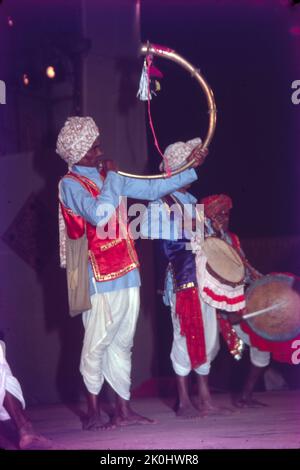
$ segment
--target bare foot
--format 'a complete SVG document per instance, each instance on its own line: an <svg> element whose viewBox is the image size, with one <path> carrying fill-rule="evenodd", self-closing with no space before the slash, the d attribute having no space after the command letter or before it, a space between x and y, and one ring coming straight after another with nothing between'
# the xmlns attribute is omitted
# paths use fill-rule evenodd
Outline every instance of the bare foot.
<svg viewBox="0 0 300 470"><path fill-rule="evenodd" d="M211 416L223 416L232 414L235 411L231 408L225 407L221 407L217 406L210 402L203 402L199 408L200 414L202 417Z"/></svg>
<svg viewBox="0 0 300 470"><path fill-rule="evenodd" d="M19 448L22 450L46 450L57 449L57 446L51 440L44 437L38 434L34 434L32 435L22 436L22 437L19 442Z"/></svg>
<svg viewBox="0 0 300 470"><path fill-rule="evenodd" d="M150 419L146 417L142 416L135 412L130 409L125 413L118 413L112 418L111 422L113 425L120 426L139 425L152 424L156 424L155 420Z"/></svg>
<svg viewBox="0 0 300 470"><path fill-rule="evenodd" d="M265 403L261 402L250 397L245 398L241 397L234 402L234 406L235 406L238 408L253 408L268 407L269 405Z"/></svg>
<svg viewBox="0 0 300 470"><path fill-rule="evenodd" d="M176 416L185 419L195 419L200 417L201 416L200 412L191 405L187 405L185 406L178 406L177 410L176 411Z"/></svg>
<svg viewBox="0 0 300 470"><path fill-rule="evenodd" d="M98 431L99 429L106 430L112 429L116 427L115 426L112 422L113 421L105 421L100 414L91 414L93 415L88 415L83 421L82 426L83 430L90 431Z"/></svg>
<svg viewBox="0 0 300 470"><path fill-rule="evenodd" d="M54 442L50 440L41 435L37 434L30 423L29 423L21 427L19 432L20 436L19 445L20 450L50 450L55 448Z"/></svg>

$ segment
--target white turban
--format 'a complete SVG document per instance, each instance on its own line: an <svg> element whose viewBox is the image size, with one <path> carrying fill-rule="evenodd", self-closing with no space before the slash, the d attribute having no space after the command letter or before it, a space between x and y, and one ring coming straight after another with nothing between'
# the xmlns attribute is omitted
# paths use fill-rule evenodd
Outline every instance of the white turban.
<svg viewBox="0 0 300 470"><path fill-rule="evenodd" d="M81 160L92 146L94 142L99 135L99 130L93 119L90 117L80 117L77 116L73 117L69 117L65 123L58 136L56 148L56 152L64 159L70 168Z"/></svg>
<svg viewBox="0 0 300 470"><path fill-rule="evenodd" d="M186 142L177 142L172 144L167 147L164 153L164 161L160 165L160 170L162 171L168 167L171 171L177 169L185 163L187 158L191 153L194 149L196 147L202 143L201 139L197 137L193 139Z"/></svg>

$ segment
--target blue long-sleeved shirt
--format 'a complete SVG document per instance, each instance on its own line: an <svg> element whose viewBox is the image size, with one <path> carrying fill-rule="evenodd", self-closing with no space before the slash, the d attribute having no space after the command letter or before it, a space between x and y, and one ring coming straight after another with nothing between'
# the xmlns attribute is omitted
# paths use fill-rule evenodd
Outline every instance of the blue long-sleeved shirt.
<svg viewBox="0 0 300 470"><path fill-rule="evenodd" d="M144 238L157 239L178 240L182 235L180 232L182 228L182 217L179 213L177 217L174 213L174 217L170 217L169 208L161 198L157 200L149 203L147 210L143 215L141 227L141 232ZM191 193L176 191L172 195L184 205L187 212L191 217L195 217L195 205L197 200Z"/></svg>
<svg viewBox="0 0 300 470"><path fill-rule="evenodd" d="M153 202L149 203L147 210L143 216L141 227L141 232L144 238L159 239L165 239L175 241L179 239L180 237L178 222L182 222L182 218L179 214L179 217L170 218L169 209L166 205L163 200L160 199ZM195 204L197 203L197 199L189 192L184 192L176 191L172 194L184 205L191 217L195 217ZM165 288L163 298L165 305L170 305L173 293L175 288L171 274L169 270L167 270L165 282Z"/></svg>
<svg viewBox="0 0 300 470"><path fill-rule="evenodd" d="M59 191L62 203L76 214L81 216L93 225L98 226L102 226L106 224L111 214L108 207L118 207L120 202L120 197L124 196L137 199L143 199L152 201L160 198L174 191L191 183L197 179L196 173L192 168L167 179L149 180L130 178L122 176L115 172L108 172L104 182L96 168L86 167L77 165L72 167L72 172L86 177L93 181L101 191L100 195L96 197L92 197L88 191L84 189L80 183L69 178L61 180ZM140 279L139 270L135 269L123 276L111 281L95 282L91 266L89 263L90 294L107 292L132 287L140 286Z"/></svg>

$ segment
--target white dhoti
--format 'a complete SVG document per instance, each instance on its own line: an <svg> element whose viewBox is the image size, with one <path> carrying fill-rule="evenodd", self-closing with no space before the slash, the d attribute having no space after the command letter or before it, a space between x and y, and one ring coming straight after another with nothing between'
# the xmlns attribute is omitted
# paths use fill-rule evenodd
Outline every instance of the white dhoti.
<svg viewBox="0 0 300 470"><path fill-rule="evenodd" d="M131 373L131 352L140 305L140 301L139 286L100 294L94 294L91 299L92 303L92 308L88 311L83 313L83 320L85 331L82 353L81 354L80 371L83 376L84 382L89 392L93 394L98 395L105 379L119 396L128 401L130 397Z"/></svg>
<svg viewBox="0 0 300 470"><path fill-rule="evenodd" d="M239 337L243 342L249 346L250 350L250 359L252 364L257 367L265 367L269 365L270 363L271 356L270 352L260 350L257 348L251 345L250 339L248 334L243 331L240 326L241 325L234 325L233 327Z"/></svg>
<svg viewBox="0 0 300 470"><path fill-rule="evenodd" d="M13 376L10 368L6 360L5 355L5 343L2 341L0 341L0 420L2 421L10 419L10 417L3 405L5 397L6 392L8 392L12 395L19 400L22 405L23 409L25 408L25 403L20 384L17 379Z"/></svg>
<svg viewBox="0 0 300 470"><path fill-rule="evenodd" d="M211 363L218 353L219 347L219 338L216 313L215 308L203 302L199 296L201 305L202 316L204 327L205 344L207 361L195 369L194 369L197 374L204 375L208 375L210 370ZM180 334L180 322L178 317L175 312L176 297L174 294L171 299L171 314L173 326L173 342L170 356L174 370L177 375L184 376L188 375L192 369L186 342L186 338Z"/></svg>

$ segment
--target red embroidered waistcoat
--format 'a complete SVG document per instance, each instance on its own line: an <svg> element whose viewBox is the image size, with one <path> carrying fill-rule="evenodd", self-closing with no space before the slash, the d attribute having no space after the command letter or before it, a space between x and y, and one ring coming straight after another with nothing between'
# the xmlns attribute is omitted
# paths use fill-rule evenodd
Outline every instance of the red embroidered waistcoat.
<svg viewBox="0 0 300 470"><path fill-rule="evenodd" d="M72 239L76 239L83 236L86 228L86 233L88 241L89 257L92 267L95 280L99 282L102 281L114 280L126 274L139 266L139 264L133 241L128 233L127 226L122 223L118 216L118 208L116 211L116 238L112 239L108 238L103 239L98 237L97 232L97 227L91 224L82 217L73 213L73 211L65 206L60 202L61 208L65 223L68 237ZM78 182L94 197L100 196L100 190L94 182L83 176L70 172L63 178L70 178Z"/></svg>

